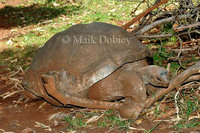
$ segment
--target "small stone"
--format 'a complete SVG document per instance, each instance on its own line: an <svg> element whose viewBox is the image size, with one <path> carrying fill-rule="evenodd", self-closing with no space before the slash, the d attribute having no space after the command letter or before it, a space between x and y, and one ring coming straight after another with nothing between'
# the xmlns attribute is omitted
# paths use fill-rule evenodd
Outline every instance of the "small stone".
<svg viewBox="0 0 200 133"><path fill-rule="evenodd" d="M59 122L55 120L54 122L54 126L58 126L59 124Z"/></svg>
<svg viewBox="0 0 200 133"><path fill-rule="evenodd" d="M30 133L34 130L31 128L27 128L23 130L22 129L21 133Z"/></svg>

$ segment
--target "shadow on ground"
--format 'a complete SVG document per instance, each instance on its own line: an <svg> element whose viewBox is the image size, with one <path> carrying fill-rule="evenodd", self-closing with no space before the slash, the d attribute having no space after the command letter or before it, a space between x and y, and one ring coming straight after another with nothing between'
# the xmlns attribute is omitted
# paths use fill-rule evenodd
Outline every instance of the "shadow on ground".
<svg viewBox="0 0 200 133"><path fill-rule="evenodd" d="M8 6L3 7L5 8L0 9L0 29L7 29L18 26L26 26L28 25L41 23L55 18L61 15L69 15L69 16L73 14L79 13L80 6L71 5L69 4L65 6L59 6L55 7L49 4L41 5L35 4L27 7L21 6L16 7Z"/></svg>
<svg viewBox="0 0 200 133"><path fill-rule="evenodd" d="M31 62L39 48L39 45L35 44L31 44L33 45L29 45L22 47L14 47L5 49L1 51L0 52L0 66L6 66L5 69L8 69L12 71L15 71L20 67L24 70L29 66Z"/></svg>

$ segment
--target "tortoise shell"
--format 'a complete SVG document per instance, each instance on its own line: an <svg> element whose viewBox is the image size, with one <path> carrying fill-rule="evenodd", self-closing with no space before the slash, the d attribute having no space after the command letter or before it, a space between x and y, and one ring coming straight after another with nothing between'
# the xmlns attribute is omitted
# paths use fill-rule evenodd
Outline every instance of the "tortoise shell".
<svg viewBox="0 0 200 133"><path fill-rule="evenodd" d="M150 50L137 39L130 33L123 29L117 26L105 23L96 22L89 24L79 24L75 25L64 31L60 32L56 34L47 41L43 47L39 50L27 71L24 80L26 84L26 89L36 95L40 97L45 93L44 89L41 84L42 84L41 75L53 71L60 72L64 72L62 76L66 78L67 87L64 87L64 91L70 94L75 94L88 89L90 87L97 82L103 79L125 64L131 62L143 59L147 57L151 56Z"/></svg>

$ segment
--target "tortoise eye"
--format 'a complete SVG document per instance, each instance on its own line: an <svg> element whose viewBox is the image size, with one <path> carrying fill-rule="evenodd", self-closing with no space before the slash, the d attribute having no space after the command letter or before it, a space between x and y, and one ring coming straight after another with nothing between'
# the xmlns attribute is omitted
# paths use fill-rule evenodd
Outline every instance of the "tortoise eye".
<svg viewBox="0 0 200 133"><path fill-rule="evenodd" d="M161 77L165 75L164 73L160 73L160 75Z"/></svg>
<svg viewBox="0 0 200 133"><path fill-rule="evenodd" d="M162 80L161 79L157 77L157 80L161 82Z"/></svg>

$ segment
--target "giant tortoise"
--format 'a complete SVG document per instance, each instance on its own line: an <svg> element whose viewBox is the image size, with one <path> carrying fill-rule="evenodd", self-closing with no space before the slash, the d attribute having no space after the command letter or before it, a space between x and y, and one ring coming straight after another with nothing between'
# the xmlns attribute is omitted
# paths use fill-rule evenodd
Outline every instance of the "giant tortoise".
<svg viewBox="0 0 200 133"><path fill-rule="evenodd" d="M167 86L169 83L168 74L167 70L161 67L147 64L147 58L151 58L151 54L150 50L132 35L120 27L105 23L96 22L89 24L77 24L64 31L58 33L51 37L37 53L32 63L26 72L23 81L23 85L27 96L34 99L41 98L54 105L63 106L73 105L83 107L105 109L114 109L119 110L121 116L132 119L136 119L144 107L146 100L146 84L150 84L156 86ZM115 101L124 98L124 102L113 102Z"/></svg>

